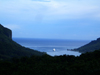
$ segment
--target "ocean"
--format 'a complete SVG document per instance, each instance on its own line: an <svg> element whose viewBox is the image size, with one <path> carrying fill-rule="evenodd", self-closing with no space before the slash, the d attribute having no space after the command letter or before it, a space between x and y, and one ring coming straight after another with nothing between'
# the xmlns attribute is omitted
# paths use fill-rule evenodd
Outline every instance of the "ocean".
<svg viewBox="0 0 100 75"><path fill-rule="evenodd" d="M66 49L75 49L84 45L90 42L89 40L68 40L54 39L41 39L27 38L13 38L14 41L23 46L36 50L41 52L45 52L50 55L53 56L57 56L66 54L67 55L72 55L79 56L81 53L74 51L70 51Z"/></svg>

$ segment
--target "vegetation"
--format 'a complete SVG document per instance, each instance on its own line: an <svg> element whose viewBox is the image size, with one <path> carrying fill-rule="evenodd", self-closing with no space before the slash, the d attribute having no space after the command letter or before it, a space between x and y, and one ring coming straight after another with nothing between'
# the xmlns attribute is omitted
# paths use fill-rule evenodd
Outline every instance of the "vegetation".
<svg viewBox="0 0 100 75"><path fill-rule="evenodd" d="M0 61L0 75L99 75L100 73L100 51L96 51L94 52L82 54L82 55L78 57L72 56L63 55L61 56L56 56L52 57L48 55L38 56L25 57L18 59L14 58L10 61Z"/></svg>
<svg viewBox="0 0 100 75"><path fill-rule="evenodd" d="M3 27L0 23L0 40L4 38L5 37L12 38L12 31L10 29Z"/></svg>
<svg viewBox="0 0 100 75"><path fill-rule="evenodd" d="M5 28L4 27L0 25L0 75L100 75L100 49L93 52L89 52L82 54L81 55L76 57L72 55L68 56L70 55L55 56L53 57L48 55L44 53L43 53L33 50L23 47L18 44L11 39L11 31L9 29ZM93 41L92 43L94 46L95 42L95 41ZM99 38L97 41L100 40ZM10 60L7 60L8 59Z"/></svg>
<svg viewBox="0 0 100 75"><path fill-rule="evenodd" d="M1 25L0 26L0 60L11 59L13 57L17 57L18 58L24 56L28 56L37 55L41 56L41 55L45 54L45 53L34 50L27 48L23 47L15 42L10 38L12 38L11 34L12 36L12 33L10 29L6 28Z"/></svg>
<svg viewBox="0 0 100 75"><path fill-rule="evenodd" d="M96 50L99 50L100 48L100 38L99 38L96 40L92 41L89 43L77 49L74 50L77 51L78 51L82 53L88 52L92 52Z"/></svg>

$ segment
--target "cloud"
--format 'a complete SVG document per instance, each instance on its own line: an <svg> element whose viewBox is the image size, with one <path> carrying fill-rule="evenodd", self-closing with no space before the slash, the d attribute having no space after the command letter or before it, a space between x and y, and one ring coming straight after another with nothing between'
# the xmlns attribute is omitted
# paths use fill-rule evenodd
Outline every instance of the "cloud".
<svg viewBox="0 0 100 75"><path fill-rule="evenodd" d="M67 0L68 1L62 0L63 1L59 0L58 1L56 0L11 0L7 1L8 0L0 2L1 3L0 6L1 7L3 8L0 8L1 12L0 13L9 16L7 17L15 18L21 20L27 20L36 21L38 16L39 19L39 15L41 19L42 17L42 20L48 20L63 19L76 19L91 17L93 18L96 13L97 12L99 11L100 13L100 7L99 9L100 5L96 4L98 5L95 4L96 0L93 4L93 1L79 0L69 0L71 1ZM45 2L48 1L50 2ZM39 20L40 22L40 19Z"/></svg>
<svg viewBox="0 0 100 75"><path fill-rule="evenodd" d="M0 0L0 23L4 25L4 26L9 28L12 29L15 37L19 36L23 36L26 37L29 35L29 37L40 37L43 35L44 38L48 36L48 38L56 35L58 36L54 38L56 38L62 36L64 36L64 38L69 38L72 36L73 39L74 37L74 36L78 37L77 38L81 36L81 35L85 36L90 34L95 36L94 34L98 35L99 37L100 31L99 33L100 23L100 0L64 0ZM27 31L29 34L25 34ZM92 32L92 31L94 31L93 35ZM78 33L75 35L74 34ZM31 32L33 33L30 33Z"/></svg>
<svg viewBox="0 0 100 75"><path fill-rule="evenodd" d="M6 27L12 30L15 30L20 29L19 25L16 25L11 24L7 25L3 25Z"/></svg>
<svg viewBox="0 0 100 75"><path fill-rule="evenodd" d="M99 9L98 6L89 4L81 3L77 2L79 3L74 2L76 3L66 2L51 2L51 5L49 6L50 8L48 11L48 15L52 16L52 15L56 17L57 19L61 18L59 19L71 19L75 18L73 19L77 18L75 19L80 18L89 17L94 14L95 14L94 11L97 12L98 12Z"/></svg>

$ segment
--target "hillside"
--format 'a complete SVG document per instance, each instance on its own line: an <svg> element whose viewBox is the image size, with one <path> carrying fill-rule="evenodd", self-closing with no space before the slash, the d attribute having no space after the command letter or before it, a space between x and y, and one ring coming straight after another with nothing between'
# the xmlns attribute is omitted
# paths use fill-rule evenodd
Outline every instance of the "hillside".
<svg viewBox="0 0 100 75"><path fill-rule="evenodd" d="M3 59L8 59L13 57L17 57L28 56L28 57L34 55L40 56L44 54L44 53L38 51L23 47L12 40L12 31L10 29L3 27L0 23L0 57L1 61Z"/></svg>
<svg viewBox="0 0 100 75"><path fill-rule="evenodd" d="M75 51L78 51L82 53L88 52L92 52L96 50L100 49L100 38L96 39L98 40L94 40L87 44L79 48L75 49Z"/></svg>
<svg viewBox="0 0 100 75"><path fill-rule="evenodd" d="M0 75L100 75L100 51L95 51L93 52L85 53L80 56L76 57L72 55L69 56L69 55L54 56L54 57L48 55L38 56L25 57L18 59L14 58L10 61L9 62L7 61L1 61L0 59Z"/></svg>
<svg viewBox="0 0 100 75"><path fill-rule="evenodd" d="M100 75L100 49L92 52L88 52L87 51L92 51L90 50L94 45L94 47L97 46L97 49L100 45L99 46L100 40L100 38L96 39L98 40L93 41L88 44L82 47L84 48L84 47L88 48L89 46L89 50L85 51L87 52L88 53L84 53L79 56L76 57L72 55L65 55L55 56L53 57L43 53L33 50L23 47L15 42L10 38L12 38L11 34L12 36L11 30L8 29L0 25L0 70L0 75ZM20 57L22 58L14 58L9 61L7 60L4 61L2 60L1 59L6 59L11 58L14 57ZM25 57L21 57L23 56L27 56ZM31 56L32 55L34 56Z"/></svg>

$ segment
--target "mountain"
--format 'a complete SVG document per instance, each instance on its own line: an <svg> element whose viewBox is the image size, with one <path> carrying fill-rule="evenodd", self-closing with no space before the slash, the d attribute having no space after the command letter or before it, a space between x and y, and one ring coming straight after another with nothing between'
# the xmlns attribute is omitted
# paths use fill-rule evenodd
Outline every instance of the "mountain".
<svg viewBox="0 0 100 75"><path fill-rule="evenodd" d="M12 57L16 57L20 58L18 57L28 56L29 57L33 55L40 56L44 55L46 53L42 52L41 52L27 48L24 47L18 44L12 40L12 31L10 29L3 27L0 23L0 60L5 59L14 58Z"/></svg>
<svg viewBox="0 0 100 75"><path fill-rule="evenodd" d="M94 40L87 44L79 48L75 49L75 51L78 51L82 53L88 52L92 52L96 50L99 50L100 48L100 38L96 39L98 40Z"/></svg>
<svg viewBox="0 0 100 75"><path fill-rule="evenodd" d="M0 40L1 40L1 36L2 38L5 36L12 39L12 31L9 29L2 26L0 23ZM3 37L2 37L3 36Z"/></svg>

